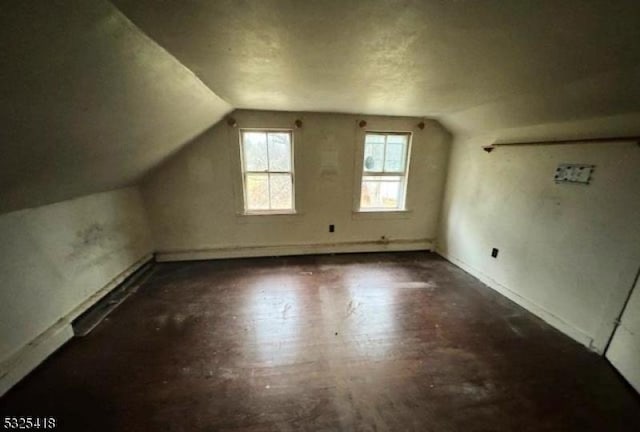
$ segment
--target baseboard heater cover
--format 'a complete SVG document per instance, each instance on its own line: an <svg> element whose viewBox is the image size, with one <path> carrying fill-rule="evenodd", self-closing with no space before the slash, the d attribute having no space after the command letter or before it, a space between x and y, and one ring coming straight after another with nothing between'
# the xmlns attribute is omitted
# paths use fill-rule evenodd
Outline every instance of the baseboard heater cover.
<svg viewBox="0 0 640 432"><path fill-rule="evenodd" d="M146 281L153 271L153 261L148 261L113 290L103 297L86 311L71 322L74 336L79 337L83 337L87 335L96 327L113 311L131 295Z"/></svg>
<svg viewBox="0 0 640 432"><path fill-rule="evenodd" d="M62 317L49 328L28 342L16 352L0 362L0 397L4 394L68 341L74 337L74 333L71 323L104 297L119 286L142 268L153 261L153 254L146 254L100 289L86 299L70 312Z"/></svg>

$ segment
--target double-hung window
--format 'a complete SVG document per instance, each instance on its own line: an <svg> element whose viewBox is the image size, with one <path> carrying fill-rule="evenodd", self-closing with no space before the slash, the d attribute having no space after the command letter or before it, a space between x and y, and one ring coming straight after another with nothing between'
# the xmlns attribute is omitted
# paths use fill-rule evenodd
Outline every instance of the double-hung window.
<svg viewBox="0 0 640 432"><path fill-rule="evenodd" d="M405 210L405 204L411 133L386 133L370 132L365 134L363 169L361 186L360 211L380 211Z"/></svg>
<svg viewBox="0 0 640 432"><path fill-rule="evenodd" d="M295 211L294 195L293 146L292 134L291 130L240 130L244 196L244 205L245 213L291 213Z"/></svg>

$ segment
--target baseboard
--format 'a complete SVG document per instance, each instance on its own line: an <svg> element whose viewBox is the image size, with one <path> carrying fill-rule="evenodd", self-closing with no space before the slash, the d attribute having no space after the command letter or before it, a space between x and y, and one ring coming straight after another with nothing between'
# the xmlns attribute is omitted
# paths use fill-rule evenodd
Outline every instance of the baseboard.
<svg viewBox="0 0 640 432"><path fill-rule="evenodd" d="M113 279L106 285L81 303L69 313L59 319L55 324L28 343L8 358L0 362L0 397L4 394L58 349L73 337L73 330L71 326L71 322L143 266L153 259L152 254L147 254Z"/></svg>
<svg viewBox="0 0 640 432"><path fill-rule="evenodd" d="M470 266L456 258L448 255L436 249L436 253L445 259L479 280L499 293L540 318L547 323L561 332L594 351L599 352L598 348L593 346L593 338L582 330L563 320L541 306L517 293L486 275L480 271Z"/></svg>
<svg viewBox="0 0 640 432"><path fill-rule="evenodd" d="M75 337L82 337L86 336L98 326L109 315L132 295L136 292L141 285L150 277L153 272L153 263L149 260L134 272L106 294L80 315L71 322L72 327Z"/></svg>
<svg viewBox="0 0 640 432"><path fill-rule="evenodd" d="M392 240L385 242L375 241L314 244L273 245L213 248L204 249L159 251L155 256L157 262L204 260L213 259L259 257L339 253L379 252L390 251L407 251L432 250L434 241L427 239L419 240Z"/></svg>
<svg viewBox="0 0 640 432"><path fill-rule="evenodd" d="M66 315L65 318L70 323L86 311L100 300L106 295L122 283L128 278L148 263L153 259L153 254L147 254L138 260L124 271L122 272L101 289L92 295Z"/></svg>
<svg viewBox="0 0 640 432"><path fill-rule="evenodd" d="M49 356L73 337L73 331L69 322L65 322L61 320L30 342L7 360L0 367L0 396L4 395L6 392L26 376Z"/></svg>

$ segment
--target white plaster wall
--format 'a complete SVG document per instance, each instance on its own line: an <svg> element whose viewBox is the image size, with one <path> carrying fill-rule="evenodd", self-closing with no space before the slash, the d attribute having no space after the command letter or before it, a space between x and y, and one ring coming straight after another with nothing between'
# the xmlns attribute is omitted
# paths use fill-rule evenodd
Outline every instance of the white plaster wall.
<svg viewBox="0 0 640 432"><path fill-rule="evenodd" d="M574 338L600 352L604 349L627 294L631 288L640 258L640 148L634 142L543 146L499 147L491 153L482 152L481 146L490 144L501 135L518 136L522 139L546 137L565 138L568 132L578 136L580 125L574 122L564 129L559 125L535 127L536 135L527 135L527 130L505 132L483 137L457 139L453 146L437 250L452 261ZM562 162L596 164L593 180L589 186L553 183L555 167ZM500 248L497 260L489 256L493 247ZM582 122L583 130L593 126L594 122Z"/></svg>
<svg viewBox="0 0 640 432"><path fill-rule="evenodd" d="M0 49L3 61L0 70L0 140L2 147L0 162L0 213L58 202L72 198L129 186L176 151L187 141L221 119L232 107L215 94L188 69L138 28L107 0L76 0L54 1L0 1Z"/></svg>
<svg viewBox="0 0 640 432"><path fill-rule="evenodd" d="M203 134L143 182L142 189L152 225L159 259L185 259L289 253L416 248L428 248L436 235L449 147L449 135L437 122L427 121L424 131L416 127L422 119L361 116L336 114L272 112L260 111L237 111L232 114L240 126L233 128L222 122ZM297 215L275 216L243 216L241 172L239 157L239 127L264 128L294 128L295 180ZM364 130L356 125L361 118L368 121L368 130L413 131L413 137L407 196L408 213L354 214L354 192L359 195L360 161ZM335 151L335 168L325 168ZM303 127L297 130L293 127L296 118L303 120ZM382 235L389 239L389 244L377 243ZM335 224L335 233L328 233L328 224Z"/></svg>
<svg viewBox="0 0 640 432"><path fill-rule="evenodd" d="M636 285L623 314L620 325L617 329L606 354L610 361L638 392L640 392L640 279L636 281Z"/></svg>
<svg viewBox="0 0 640 432"><path fill-rule="evenodd" d="M88 196L41 207L9 213L0 216L0 366L0 395L7 387L2 380L11 373L12 367L22 367L11 363L11 358L20 357L23 350L93 295L152 252L152 243L141 198L137 188L128 188ZM58 347L54 343L51 351ZM38 363L42 358L32 360Z"/></svg>

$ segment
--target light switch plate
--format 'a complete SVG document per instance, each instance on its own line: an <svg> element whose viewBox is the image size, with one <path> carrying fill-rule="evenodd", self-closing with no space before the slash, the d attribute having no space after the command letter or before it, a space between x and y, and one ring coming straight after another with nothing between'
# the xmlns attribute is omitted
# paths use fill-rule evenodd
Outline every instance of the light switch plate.
<svg viewBox="0 0 640 432"><path fill-rule="evenodd" d="M594 165L578 164L561 164L557 167L554 178L556 183L589 184L595 167Z"/></svg>

